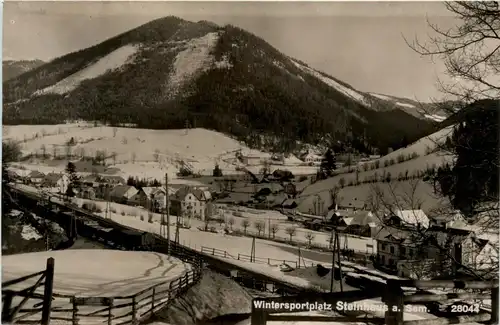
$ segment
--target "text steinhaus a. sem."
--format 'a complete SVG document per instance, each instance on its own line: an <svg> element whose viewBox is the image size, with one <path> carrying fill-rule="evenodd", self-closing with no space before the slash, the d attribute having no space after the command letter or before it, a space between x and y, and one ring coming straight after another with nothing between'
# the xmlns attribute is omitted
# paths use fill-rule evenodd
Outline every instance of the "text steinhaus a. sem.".
<svg viewBox="0 0 500 325"><path fill-rule="evenodd" d="M290 312L294 311L298 312L303 311L374 311L388 311L387 305L383 304L350 303L339 301L334 304L323 302L303 302L299 303L289 302L282 302L268 301L254 300L253 303L255 309L266 310L270 312L288 311Z"/></svg>

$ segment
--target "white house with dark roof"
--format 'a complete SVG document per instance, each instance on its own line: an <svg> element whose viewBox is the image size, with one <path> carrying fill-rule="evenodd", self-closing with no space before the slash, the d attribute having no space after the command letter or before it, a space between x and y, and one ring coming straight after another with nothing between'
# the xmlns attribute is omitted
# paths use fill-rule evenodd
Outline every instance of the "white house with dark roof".
<svg viewBox="0 0 500 325"><path fill-rule="evenodd" d="M66 174L58 173L48 173L44 178L42 182L42 186L57 189L57 192L62 193L66 193L67 190L70 183L70 179L69 178Z"/></svg>
<svg viewBox="0 0 500 325"><path fill-rule="evenodd" d="M189 186L184 186L177 191L170 199L172 212L175 214L179 214L183 216L198 218L202 220L213 215L214 208L213 207L211 194L208 190L201 188Z"/></svg>
<svg viewBox="0 0 500 325"><path fill-rule="evenodd" d="M387 222L390 225L400 227L418 227L427 229L430 225L430 221L428 217L423 210L419 209L415 210L402 210L398 209L388 215Z"/></svg>

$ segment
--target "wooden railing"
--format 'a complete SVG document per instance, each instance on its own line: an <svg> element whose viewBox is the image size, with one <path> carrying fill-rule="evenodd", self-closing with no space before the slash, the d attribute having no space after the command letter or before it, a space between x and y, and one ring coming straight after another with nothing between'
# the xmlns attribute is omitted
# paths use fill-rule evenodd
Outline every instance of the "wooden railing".
<svg viewBox="0 0 500 325"><path fill-rule="evenodd" d="M157 311L171 303L174 299L199 281L201 277L200 269L196 268L189 271L175 279L156 284L133 295L125 296L103 297L71 297L71 307L72 316L67 319L71 324L75 325L87 323L92 324L99 323L111 325L112 324L119 325L134 324L152 315Z"/></svg>
<svg viewBox="0 0 500 325"><path fill-rule="evenodd" d="M273 266L277 266L283 263L291 266L295 266L295 268L306 267L302 264L299 265L298 261L286 260L253 256L248 255L239 253L235 256L228 253L227 251L215 248L208 247L202 246L201 248L201 252L207 254L214 256L234 259L247 262L251 262L261 264L267 264ZM311 267L313 264L311 261Z"/></svg>
<svg viewBox="0 0 500 325"><path fill-rule="evenodd" d="M29 324L35 324L48 325L50 322L50 318L52 299L52 295L54 272L54 258L48 258L45 270L8 281L2 283L2 323L14 324L18 323ZM35 284L26 288L19 290L10 289L8 288L37 277L39 277ZM28 309L22 309L30 299L39 299L43 302L34 304ZM41 313L41 319L35 320L25 320L34 316ZM21 298L22 300L13 308L14 298ZM43 295L35 292L42 286L44 287Z"/></svg>

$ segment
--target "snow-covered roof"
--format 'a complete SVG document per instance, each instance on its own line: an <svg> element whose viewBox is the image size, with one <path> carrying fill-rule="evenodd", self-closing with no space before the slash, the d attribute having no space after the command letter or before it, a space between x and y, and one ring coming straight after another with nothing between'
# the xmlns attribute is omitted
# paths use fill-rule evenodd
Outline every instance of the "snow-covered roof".
<svg viewBox="0 0 500 325"><path fill-rule="evenodd" d="M429 227L429 219L423 210L419 209L417 210L398 210L395 212L395 216L396 216L402 221L407 224L416 226L416 225L420 224L420 226L427 228Z"/></svg>

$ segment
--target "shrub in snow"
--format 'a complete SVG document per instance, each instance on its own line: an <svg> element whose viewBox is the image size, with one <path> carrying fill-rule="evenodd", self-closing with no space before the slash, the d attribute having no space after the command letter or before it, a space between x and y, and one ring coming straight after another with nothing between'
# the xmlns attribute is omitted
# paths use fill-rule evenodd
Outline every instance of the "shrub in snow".
<svg viewBox="0 0 500 325"><path fill-rule="evenodd" d="M140 215L140 220L143 221L144 221L144 216L142 215Z"/></svg>
<svg viewBox="0 0 500 325"><path fill-rule="evenodd" d="M153 223L153 216L150 212L148 215L148 221L149 223ZM141 217L142 219L142 214Z"/></svg>
<svg viewBox="0 0 500 325"><path fill-rule="evenodd" d="M124 216L126 215L124 211L121 211L121 215Z"/></svg>

